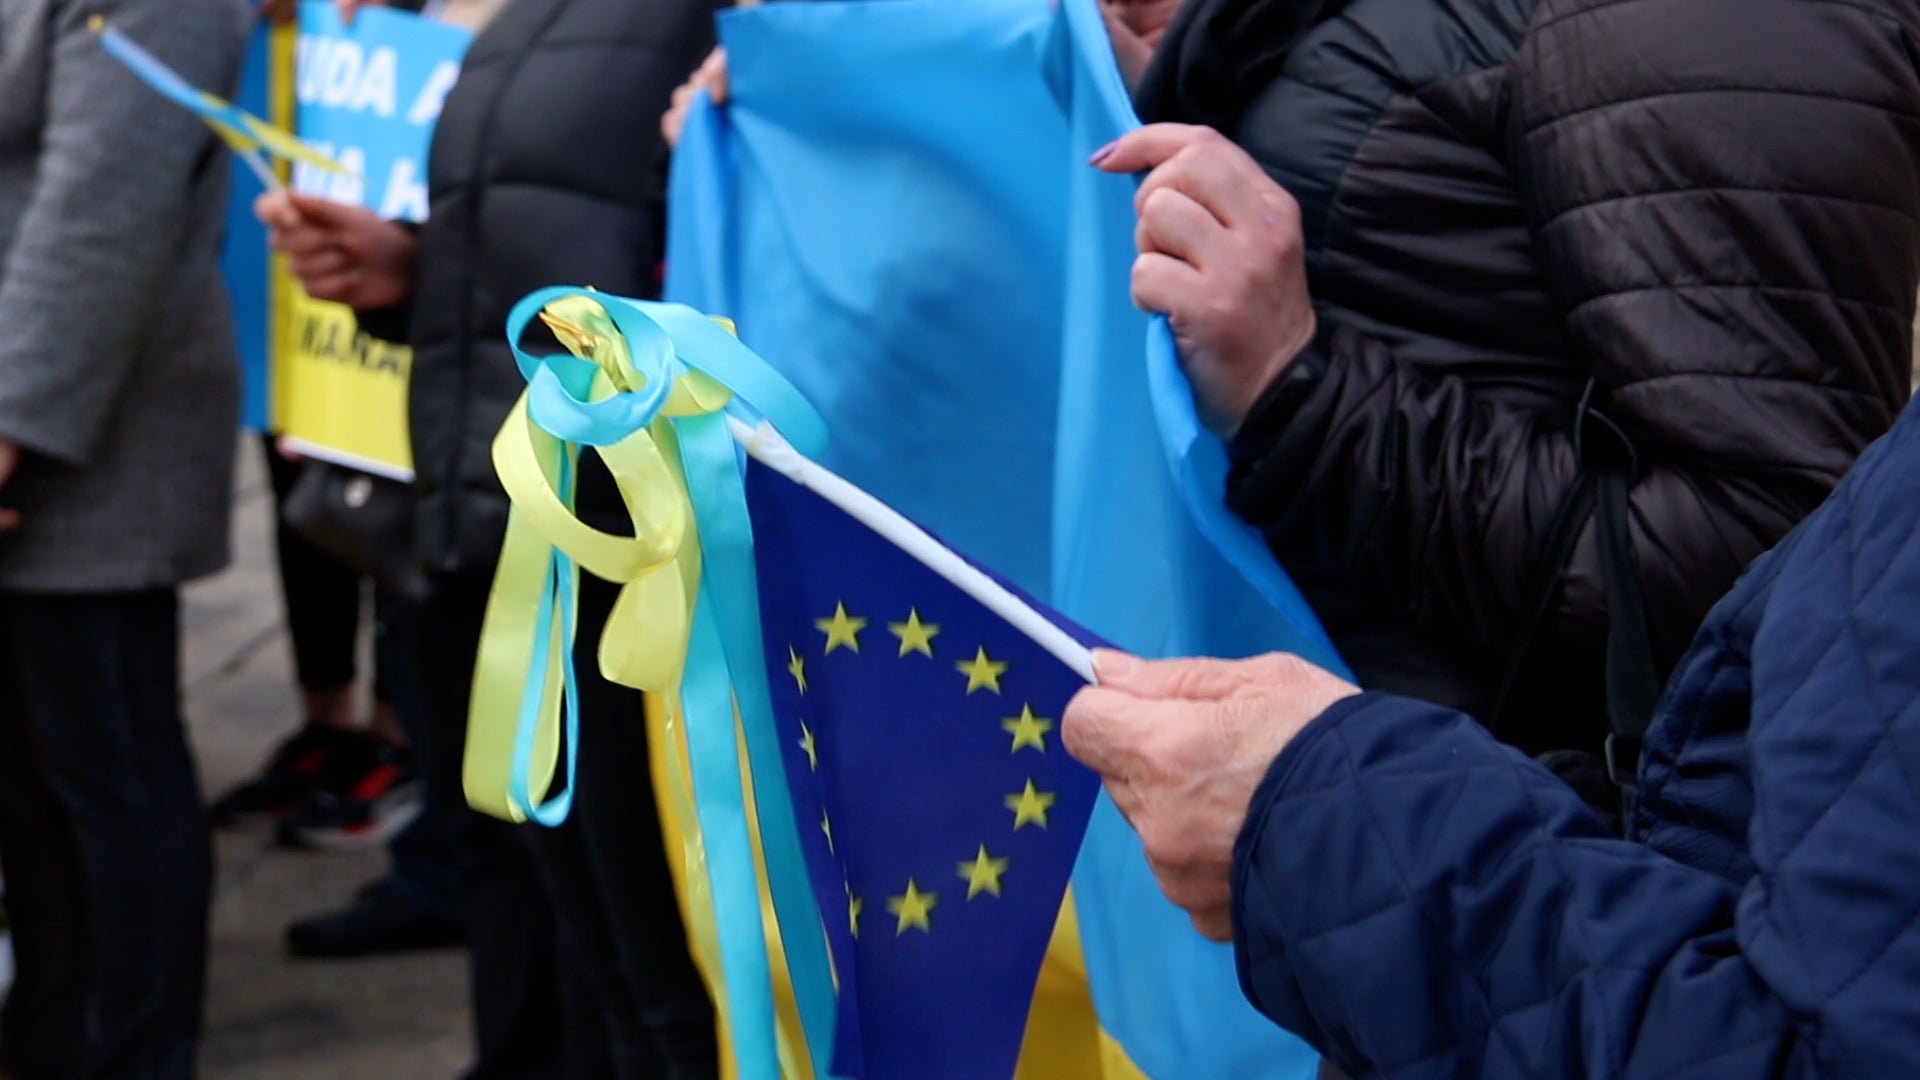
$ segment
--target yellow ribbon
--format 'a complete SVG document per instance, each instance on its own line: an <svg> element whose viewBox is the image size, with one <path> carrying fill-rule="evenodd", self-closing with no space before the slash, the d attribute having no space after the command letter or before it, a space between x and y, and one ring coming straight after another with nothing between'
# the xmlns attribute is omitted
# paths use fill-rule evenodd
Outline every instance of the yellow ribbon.
<svg viewBox="0 0 1920 1080"><path fill-rule="evenodd" d="M718 939L734 1046L748 1080L777 1077L777 1036L766 942L750 925L759 912L757 851L763 851L776 909L784 924L818 928L818 918L786 793L765 685L753 572L751 526L725 409L793 431L809 446L824 441L825 427L798 391L733 336L731 325L676 305L627 300L555 286L521 300L509 318L508 335L527 386L493 444L495 467L512 502L506 541L486 615L476 668L464 778L470 804L509 821L562 822L570 809L576 756L580 752L578 695L571 668L579 573L583 570L619 585L619 594L597 645L599 669L608 680L648 692L687 724L699 822L718 925L732 927ZM787 959L815 1054L830 1044L833 992L824 939L804 931ZM595 447L617 486L632 526L631 536L606 533L584 523L572 511L580 447ZM546 322L572 355L531 356L518 343L535 316ZM757 805L743 786L742 740L769 791ZM703 575L700 532L713 549ZM556 783L564 749L565 782Z"/></svg>
<svg viewBox="0 0 1920 1080"><path fill-rule="evenodd" d="M511 793L512 761L528 667L541 631L538 614L556 550L575 566L622 587L597 647L600 673L612 682L676 699L701 567L695 521L669 423L674 418L718 412L732 396L725 387L697 371L677 377L654 423L597 450L619 491L634 530L628 537L597 530L577 518L563 494L562 475L577 467L577 451L531 420L528 393L522 394L492 444L492 459L512 503L506 540L487 609L475 675L463 777L470 804L484 812L512 821L526 820L531 809ZM598 401L645 388L645 378L634 368L626 342L598 302L573 295L551 303L541 317L572 354L597 365L588 399ZM548 646L532 760L531 797L538 800L553 783L559 759L565 644L574 634L557 606L549 612Z"/></svg>

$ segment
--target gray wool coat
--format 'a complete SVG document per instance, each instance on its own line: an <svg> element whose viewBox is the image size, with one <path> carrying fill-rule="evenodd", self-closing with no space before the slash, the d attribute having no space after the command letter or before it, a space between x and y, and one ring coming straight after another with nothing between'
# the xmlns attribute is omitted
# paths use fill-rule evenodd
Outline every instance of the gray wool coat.
<svg viewBox="0 0 1920 1080"><path fill-rule="evenodd" d="M26 449L18 474L0 490L0 503L21 509L23 525L0 540L0 590L61 593L127 592L174 586L225 566L238 400L238 372L228 305L218 271L228 157L203 122L154 93L102 50L86 22L97 13L197 86L226 95L236 80L250 17L244 0L0 0L0 434Z"/></svg>

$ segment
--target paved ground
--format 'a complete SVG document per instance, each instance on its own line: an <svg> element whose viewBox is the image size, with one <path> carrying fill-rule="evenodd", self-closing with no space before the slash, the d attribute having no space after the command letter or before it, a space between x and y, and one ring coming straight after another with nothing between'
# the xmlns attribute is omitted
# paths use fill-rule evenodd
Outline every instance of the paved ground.
<svg viewBox="0 0 1920 1080"><path fill-rule="evenodd" d="M456 951L403 958L340 962L291 961L284 953L281 936L287 919L335 907L380 871L384 859L377 853L351 856L295 853L273 848L265 830L220 836L204 1073L207 1080L355 1080L362 1078L434 1080L454 1076L467 1057L468 1031L464 1001L465 957ZM232 571L191 589L187 610L186 696L188 712L207 790L219 791L256 765L273 742L290 730L295 710L268 533L271 511L255 442L242 444L243 469L237 494L236 563Z"/></svg>

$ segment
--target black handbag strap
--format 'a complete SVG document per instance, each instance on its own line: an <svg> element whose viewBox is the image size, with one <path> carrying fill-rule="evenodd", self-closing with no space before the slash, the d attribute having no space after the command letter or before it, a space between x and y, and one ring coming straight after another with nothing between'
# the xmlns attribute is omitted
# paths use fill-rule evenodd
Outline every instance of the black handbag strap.
<svg viewBox="0 0 1920 1080"><path fill-rule="evenodd" d="M1629 498L1638 464L1622 434L1622 443L1629 451L1628 460L1605 467L1598 474L1599 543L1608 617L1605 679L1609 733L1605 746L1608 777L1628 800L1638 772L1643 741L1658 704L1662 686L1657 670L1637 565L1632 546Z"/></svg>
<svg viewBox="0 0 1920 1080"><path fill-rule="evenodd" d="M1558 507L1548 529L1539 562L1534 570L1521 633L1516 639L1489 718L1489 727L1497 735L1502 735L1509 726L1513 692L1542 627L1546 621L1562 570L1570 561L1579 537L1595 506L1595 486L1592 477L1584 468Z"/></svg>
<svg viewBox="0 0 1920 1080"><path fill-rule="evenodd" d="M1597 381L1590 378L1578 405L1574 440L1581 473L1554 513L1528 598L1523 625L1496 698L1492 726L1497 735L1509 722L1508 714L1515 686L1547 618L1562 574L1588 520L1596 518L1601 568L1608 613L1605 689L1609 731L1605 746L1608 776L1625 800L1629 799L1642 744L1661 690L1630 531L1630 493L1639 468L1636 451L1626 433L1592 405Z"/></svg>

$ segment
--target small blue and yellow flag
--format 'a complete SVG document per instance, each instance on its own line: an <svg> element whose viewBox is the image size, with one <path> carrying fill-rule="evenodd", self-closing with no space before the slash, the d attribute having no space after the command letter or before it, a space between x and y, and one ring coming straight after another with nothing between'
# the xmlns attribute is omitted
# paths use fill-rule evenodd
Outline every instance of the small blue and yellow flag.
<svg viewBox="0 0 1920 1080"><path fill-rule="evenodd" d="M153 55L110 26L98 15L89 22L106 52L125 65L146 84L170 100L198 115L237 153L248 159L268 187L280 186L270 171L258 166L257 154L263 150L277 157L302 162L333 173L347 175L351 172L329 157L307 146L292 134L242 110L216 95L197 89Z"/></svg>
<svg viewBox="0 0 1920 1080"><path fill-rule="evenodd" d="M833 1074L867 1079L1008 1077L1014 1073L1036 982L1099 785L1096 777L1069 758L1060 741L1058 719L1069 698L1089 681L1087 635L965 561L882 507L877 514L898 526L884 534L815 490L838 480L822 470L808 486L754 460L747 475L772 702L801 841L838 979ZM845 484L853 503L879 504Z"/></svg>

